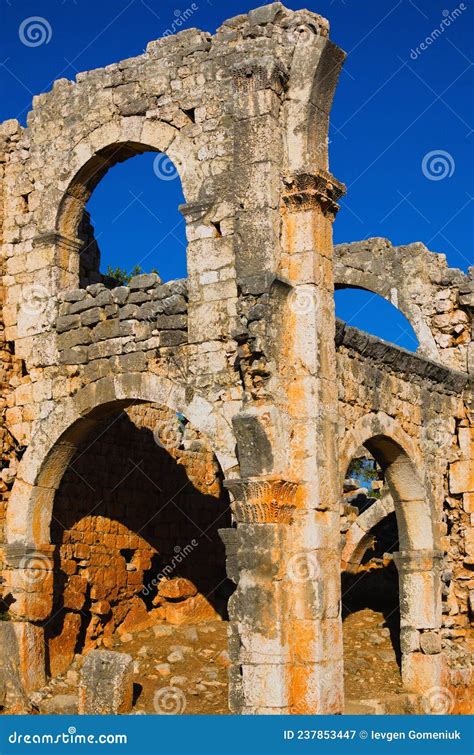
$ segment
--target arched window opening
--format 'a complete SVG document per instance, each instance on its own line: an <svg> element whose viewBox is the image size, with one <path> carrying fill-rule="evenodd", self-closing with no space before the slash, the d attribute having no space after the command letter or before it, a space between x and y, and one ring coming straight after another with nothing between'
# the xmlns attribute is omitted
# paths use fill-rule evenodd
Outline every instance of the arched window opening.
<svg viewBox="0 0 474 755"><path fill-rule="evenodd" d="M345 681L345 693L349 713L376 712L357 708L361 701L382 698L402 692L400 669L400 623L398 574L392 554L399 549L398 529L392 501L382 468L366 448L361 446L354 456L346 473L341 500L341 531L343 546L341 582Z"/></svg>
<svg viewBox="0 0 474 755"><path fill-rule="evenodd" d="M79 250L79 284L81 288L94 283L104 283L109 287L126 284L135 274L154 272L165 282L186 277L186 242L185 221L178 207L185 203L180 177L174 163L163 153L152 151L144 145L128 143L103 149L79 171L65 195L60 211L59 230L66 238L77 238L81 243Z"/></svg>
<svg viewBox="0 0 474 755"><path fill-rule="evenodd" d="M54 498L51 526L51 541L54 547L54 595L51 615L44 625L48 671L53 678L69 669L74 677L78 655L98 647L125 650L139 663L141 691L134 710L153 714L157 679L170 673L191 675L188 682L214 681L215 698L204 711L198 694L188 700L186 713L227 713L226 664L217 664L212 681L200 667L209 656L210 637L217 654L226 648L227 601L234 587L226 575L224 546L217 530L231 526L228 495L222 484L222 472L208 441L181 414L156 404L142 403L98 415L94 430L81 442L63 476ZM167 658L175 652L171 665Z"/></svg>
<svg viewBox="0 0 474 755"><path fill-rule="evenodd" d="M417 337L409 321L398 308L377 294L363 289L343 287L335 291L336 316L350 325L395 345L413 352L417 351L419 344Z"/></svg>

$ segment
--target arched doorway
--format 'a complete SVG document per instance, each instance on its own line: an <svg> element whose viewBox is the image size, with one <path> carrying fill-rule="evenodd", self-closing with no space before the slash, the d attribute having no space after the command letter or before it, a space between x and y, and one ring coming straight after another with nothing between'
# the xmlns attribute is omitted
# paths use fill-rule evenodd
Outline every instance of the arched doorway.
<svg viewBox="0 0 474 755"><path fill-rule="evenodd" d="M368 450L361 446L349 466L344 482L341 503L341 532L343 544L341 564L341 605L343 628L345 699L347 712L370 712L356 706L382 698L387 703L391 697L402 692L401 674L400 627L398 576L393 554L399 550L399 536L392 498L385 483L383 471Z"/></svg>
<svg viewBox="0 0 474 755"><path fill-rule="evenodd" d="M222 485L225 472L235 465L232 436L228 423L205 400L189 393L182 386L154 375L137 374L105 379L78 392L42 423L25 454L12 495L8 513L9 556L16 556L7 571L10 611L19 634L22 680L30 690L44 685L44 670L54 674L64 672L76 653L103 646L121 650L122 638L147 628L165 627L171 651L174 630L191 623L225 619L230 586L225 573L225 553L217 531L230 525L227 493ZM198 712L199 699L192 701L189 712ZM226 642L225 626L215 634ZM216 454L208 438L215 437ZM226 681L220 692L225 697Z"/></svg>
<svg viewBox="0 0 474 755"><path fill-rule="evenodd" d="M52 611L45 624L48 669L53 676L67 669L76 654L101 646L111 646L116 632L119 636L164 623L177 624L226 619L226 604L230 587L225 575L225 554L217 530L230 524L227 493L222 485L222 473L206 439L181 416L157 404L142 403L117 411L100 420L78 447L66 470L54 497L51 525L51 543L54 548L54 593Z"/></svg>
<svg viewBox="0 0 474 755"><path fill-rule="evenodd" d="M435 511L424 482L422 457L412 440L406 435L394 419L381 412L362 417L347 433L341 445L340 466L342 484L351 460L362 445L379 466L393 504L398 534L398 550L393 550L389 561L395 564L398 575L400 618L399 629L402 684L405 691L421 694L442 683L444 666L440 635L441 619L441 596L440 563L442 554L439 550ZM362 512L357 527L361 532L352 535L356 546L362 544L361 552L373 536L372 528L386 527L391 505L386 500L385 507L374 508L373 515ZM396 633L393 627L386 627L394 640L393 647L396 653ZM345 553L343 568L348 569L348 553ZM352 563L361 563L360 552ZM364 544L364 535L368 536Z"/></svg>

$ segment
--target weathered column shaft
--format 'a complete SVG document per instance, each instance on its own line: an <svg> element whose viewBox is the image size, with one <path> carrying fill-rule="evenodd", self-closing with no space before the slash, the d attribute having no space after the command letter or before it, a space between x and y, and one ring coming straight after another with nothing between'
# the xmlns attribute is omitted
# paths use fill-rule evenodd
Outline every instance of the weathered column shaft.
<svg viewBox="0 0 474 755"><path fill-rule="evenodd" d="M399 574L401 643L402 657L402 678L405 689L416 693L423 694L436 687L440 687L446 684L446 670L442 651L440 630L442 621L441 608L441 584L440 573L443 554L437 551L427 550L400 551L394 555Z"/></svg>
<svg viewBox="0 0 474 755"><path fill-rule="evenodd" d="M293 541L299 545L292 557L307 578L293 579L291 621L288 630L290 641L289 702L292 713L340 713L343 705L342 638L340 619L340 553L338 507L337 424L337 392L332 257L332 223L337 209L336 200L342 193L343 186L321 169L316 175L296 174L287 181L287 191L284 195L282 270L294 289L289 296L281 359L283 382L287 387L288 410L294 430L290 454L289 476L300 481L297 516L293 525Z"/></svg>

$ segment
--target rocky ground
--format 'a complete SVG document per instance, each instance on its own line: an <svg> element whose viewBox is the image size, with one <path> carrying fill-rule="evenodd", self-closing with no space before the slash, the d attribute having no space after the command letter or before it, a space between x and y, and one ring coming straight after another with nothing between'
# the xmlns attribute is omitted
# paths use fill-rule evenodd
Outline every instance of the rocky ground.
<svg viewBox="0 0 474 755"><path fill-rule="evenodd" d="M134 714L168 714L175 713L198 714L222 714L229 713L227 702L227 626L225 622L218 621L184 626L159 625L141 632L114 637L113 651L129 653L135 660L135 702L133 710ZM40 713L77 713L77 688L82 658L78 656L67 673L52 680L47 687L35 694L34 699Z"/></svg>
<svg viewBox="0 0 474 755"><path fill-rule="evenodd" d="M229 714L227 702L227 623L218 621L184 626L159 625L141 632L114 637L114 650L131 654L135 663L135 714L172 713L203 714ZM343 623L345 654L345 690L348 712L380 712L380 701L390 699L397 709L405 705L396 655L392 645L389 629L382 614L368 608L348 615ZM77 688L82 658L78 657L67 673L51 681L46 688L35 694L34 699L40 713L77 713Z"/></svg>
<svg viewBox="0 0 474 755"><path fill-rule="evenodd" d="M344 655L344 678L346 713L354 714L375 713L408 713L413 702L403 691L399 667L391 636L392 627L388 625L382 613L367 608L348 614L343 623Z"/></svg>
<svg viewBox="0 0 474 755"><path fill-rule="evenodd" d="M400 672L395 652L391 641L390 632L383 615L370 609L364 609L347 616L343 624L344 647L345 653L345 695L350 699L382 697L386 694L395 694L402 691Z"/></svg>

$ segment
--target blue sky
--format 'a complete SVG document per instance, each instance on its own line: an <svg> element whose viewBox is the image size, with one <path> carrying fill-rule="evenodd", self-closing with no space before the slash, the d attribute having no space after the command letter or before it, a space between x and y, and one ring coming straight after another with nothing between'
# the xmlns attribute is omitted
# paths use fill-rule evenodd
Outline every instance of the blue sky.
<svg viewBox="0 0 474 755"><path fill-rule="evenodd" d="M431 250L446 254L450 266L466 269L473 261L473 102L473 5L442 0L287 0L286 6L295 9L306 7L327 17L331 24L331 38L349 54L335 96L330 134L330 170L346 184L348 189L335 224L335 242L356 240L372 236L387 236L396 245L422 240ZM33 95L50 89L53 80L60 77L73 78L78 71L102 66L142 53L149 40L159 38L192 3L187 0L113 0L0 0L0 120L15 117L25 124ZM110 264L130 268L141 262L145 269L156 267L165 279L185 275L184 227L177 206L182 200L179 180L160 180L154 167L155 155L147 154L113 168L97 188L89 204L103 256L103 270ZM339 292L336 298L339 317L408 348L416 347L409 324L392 306L364 292ZM196 0L188 25L213 32L223 20L260 4L249 0ZM49 42L36 46L23 45L19 32L22 22L35 15L47 20ZM443 23L444 32L431 36ZM423 43L430 36L432 44Z"/></svg>

